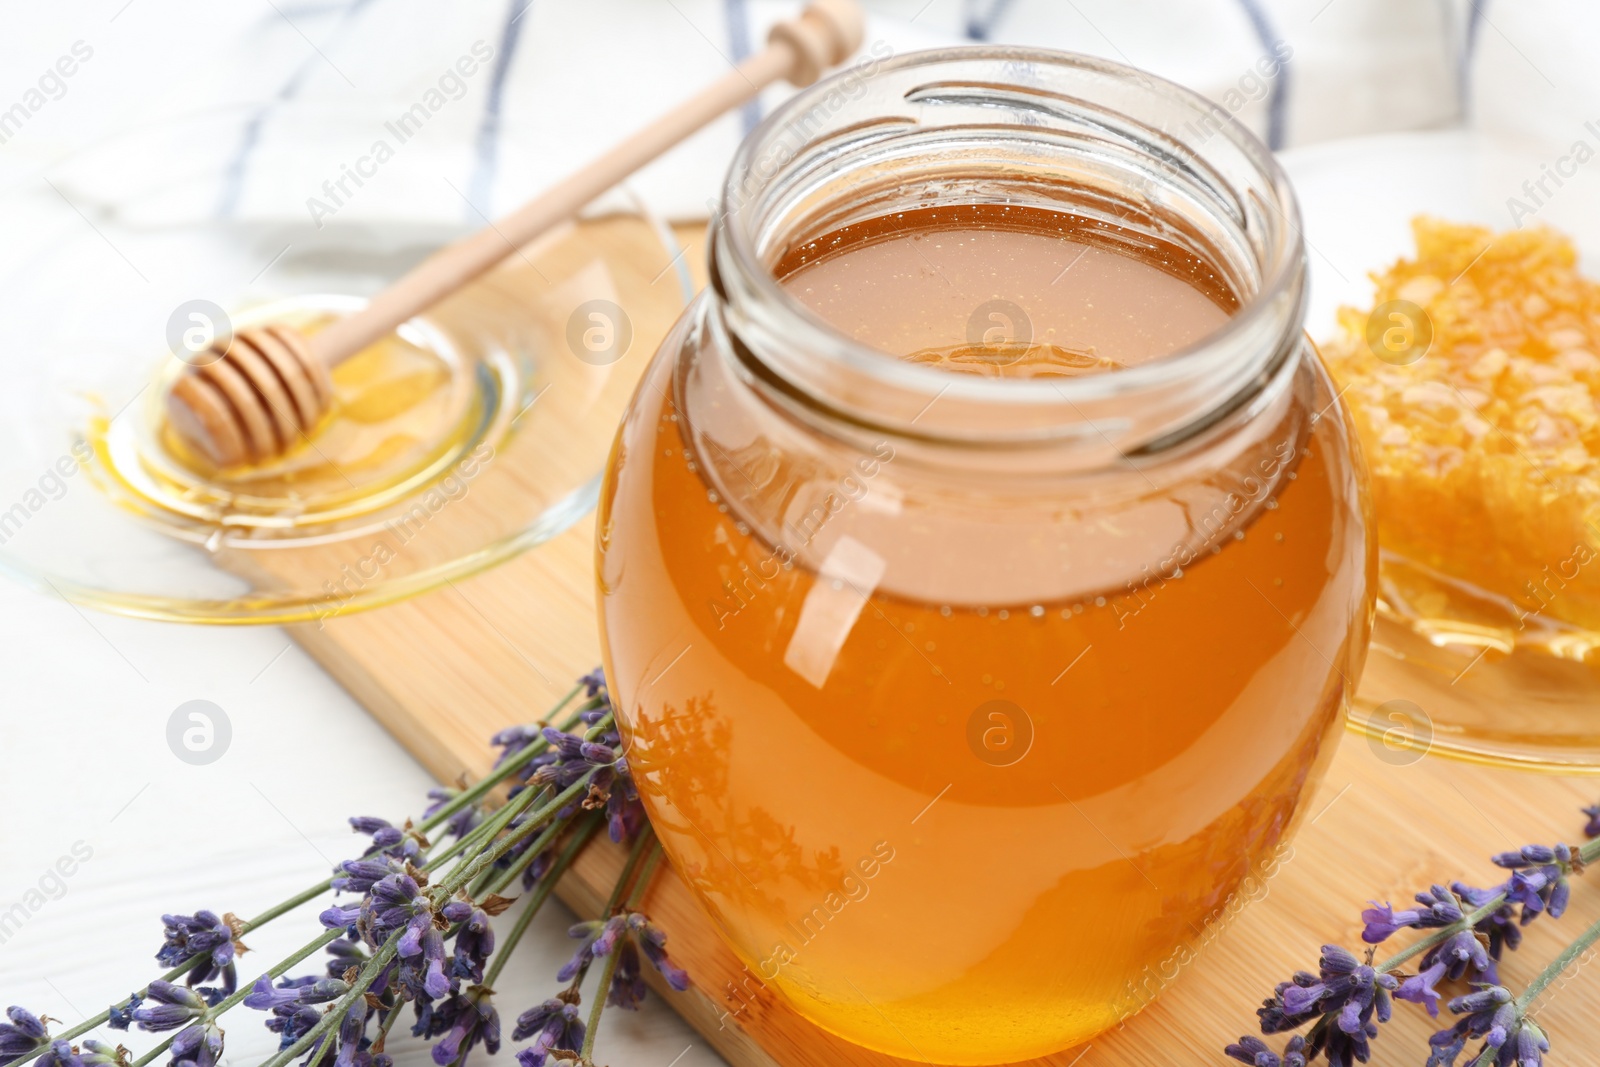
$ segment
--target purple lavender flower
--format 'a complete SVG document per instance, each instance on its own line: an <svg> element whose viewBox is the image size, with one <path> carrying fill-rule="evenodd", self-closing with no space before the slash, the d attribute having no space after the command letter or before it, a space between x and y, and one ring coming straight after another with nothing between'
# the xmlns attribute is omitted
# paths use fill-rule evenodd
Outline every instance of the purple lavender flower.
<svg viewBox="0 0 1600 1067"><path fill-rule="evenodd" d="M616 757L608 747L598 746L597 759L592 759L583 751L588 743L576 736L551 727L545 727L541 734L550 746L550 753L555 759L539 767L535 779L551 785L559 791L569 788L587 773L602 767L609 767Z"/></svg>
<svg viewBox="0 0 1600 1067"><path fill-rule="evenodd" d="M687 973L672 963L665 951L666 935L641 912L628 912L612 916L608 920L579 923L569 928L569 936L582 940L582 944L571 959L558 973L558 981L570 981L585 971L596 957L605 957L624 943L635 945L676 991L685 991L690 983Z"/></svg>
<svg viewBox="0 0 1600 1067"><path fill-rule="evenodd" d="M144 998L138 994L132 994L127 1001L111 1005L107 1012L109 1016L107 1025L113 1030L126 1031L134 1021L133 1012L140 1007Z"/></svg>
<svg viewBox="0 0 1600 1067"><path fill-rule="evenodd" d="M395 874L403 873L403 867L385 857L381 858L345 861L336 868L336 875L332 880L332 887L339 892L367 893L379 882Z"/></svg>
<svg viewBox="0 0 1600 1067"><path fill-rule="evenodd" d="M50 1043L48 1048L38 1056L34 1063L35 1067L83 1067L83 1061L77 1050L66 1040L57 1040Z"/></svg>
<svg viewBox="0 0 1600 1067"><path fill-rule="evenodd" d="M1494 1049L1492 1062L1498 1067L1538 1067L1542 1062L1542 1054L1549 1049L1548 1040L1536 1024L1522 1015L1509 991L1501 986L1482 986L1476 992L1449 1001L1450 1010L1461 1017L1451 1028L1435 1033L1429 1040L1433 1049L1427 1067L1452 1067L1468 1041L1475 1038L1484 1038L1484 1048L1477 1056Z"/></svg>
<svg viewBox="0 0 1600 1067"><path fill-rule="evenodd" d="M1522 906L1521 921L1524 926L1540 913L1548 912L1552 918L1559 918L1565 909L1570 891L1565 873L1570 867L1572 857L1570 849L1565 843L1552 846L1528 845L1517 851L1503 853L1494 857L1493 862L1497 865L1513 871L1512 877L1503 887L1509 901Z"/></svg>
<svg viewBox="0 0 1600 1067"><path fill-rule="evenodd" d="M1362 940L1369 944L1379 944L1400 929L1416 929L1444 927L1460 920L1463 914L1454 895L1444 887L1435 885L1429 891L1416 894L1415 899L1420 907L1395 912L1389 904L1378 905L1376 901L1370 902L1373 906L1361 913L1366 926Z"/></svg>
<svg viewBox="0 0 1600 1067"><path fill-rule="evenodd" d="M1515 951L1521 943L1522 933L1515 919L1515 907L1506 902L1477 923L1475 929L1486 937L1489 943L1488 953L1492 961L1499 961L1505 950ZM1491 889L1479 889L1455 881L1451 887L1458 897L1472 910L1476 910L1488 904L1503 891L1501 886ZM1486 975L1492 983L1496 982L1492 975Z"/></svg>
<svg viewBox="0 0 1600 1067"><path fill-rule="evenodd" d="M410 1033L415 1037L429 1039L448 1032L455 1024L458 1014L465 1006L465 999L452 995L437 1001L425 994L414 999L416 1017Z"/></svg>
<svg viewBox="0 0 1600 1067"><path fill-rule="evenodd" d="M132 1013L133 1018L144 1031L158 1032L177 1029L205 1016L208 1006L205 1000L195 991L161 980L153 980L148 987L148 1000L156 1002L152 1005L142 1006Z"/></svg>
<svg viewBox="0 0 1600 1067"><path fill-rule="evenodd" d="M629 930L647 959L662 975L674 990L682 992L688 989L690 982L688 974L669 960L664 947L667 939L666 934L656 926L642 913L634 912L628 916ZM1383 1018L1387 1019L1387 1007L1385 1006Z"/></svg>
<svg viewBox="0 0 1600 1067"><path fill-rule="evenodd" d="M460 929L455 938L451 973L453 977L482 983L487 960L494 950L495 938L488 914L468 901L456 900L446 905L441 911L442 916L450 922L460 924Z"/></svg>
<svg viewBox="0 0 1600 1067"><path fill-rule="evenodd" d="M287 984L274 988L270 975L263 974L253 985L250 993L246 995L242 1005L252 1010L269 1011L297 1005L301 1002L300 987Z"/></svg>
<svg viewBox="0 0 1600 1067"><path fill-rule="evenodd" d="M1493 863L1504 868L1511 869L1546 865L1556 861L1560 856L1563 860L1570 859L1569 850L1564 846L1527 845L1518 850L1500 853L1491 858Z"/></svg>
<svg viewBox="0 0 1600 1067"><path fill-rule="evenodd" d="M606 680L602 669L598 668L594 672L580 680L584 684L587 701L596 705L580 712L579 718L585 725L593 727L608 717L614 715L614 707ZM615 744L615 739L601 743Z"/></svg>
<svg viewBox="0 0 1600 1067"><path fill-rule="evenodd" d="M447 976L444 969L445 959L443 939L439 931L430 925L420 939L417 952L410 955L402 955L395 973L399 985L404 991L404 998L419 1002L419 1012L423 1003L451 995L456 990L458 983Z"/></svg>
<svg viewBox="0 0 1600 1067"><path fill-rule="evenodd" d="M1290 1040L1282 1057L1275 1053L1261 1040L1252 1036L1242 1036L1239 1042L1226 1047L1225 1052L1228 1056L1254 1067L1306 1067L1305 1039L1297 1035Z"/></svg>
<svg viewBox="0 0 1600 1067"><path fill-rule="evenodd" d="M1325 1052L1331 1067L1346 1067L1353 1062L1366 1062L1370 1055L1369 1039L1377 1035L1379 1023L1388 1022L1392 1008L1389 994L1400 985L1394 976L1380 972L1337 945L1323 946L1319 976L1299 971L1290 982L1281 983L1258 1012L1264 1035L1298 1029L1309 1022L1317 1022L1307 1037L1306 1058Z"/></svg>
<svg viewBox="0 0 1600 1067"><path fill-rule="evenodd" d="M7 1008L8 1023L0 1023L0 1067L2 1067L32 1053L49 1040L45 1021L17 1005Z"/></svg>
<svg viewBox="0 0 1600 1067"><path fill-rule="evenodd" d="M1540 1067L1543 1061L1542 1054L1550 1049L1549 1041L1543 1031L1531 1019L1524 1019L1516 1037L1516 1053L1513 1062L1519 1067Z"/></svg>
<svg viewBox="0 0 1600 1067"><path fill-rule="evenodd" d="M1459 981L1470 972L1481 977L1493 974L1494 965L1483 943L1473 930L1460 930L1424 955L1421 965L1426 968L1442 963L1446 966L1445 975L1452 981Z"/></svg>
<svg viewBox="0 0 1600 1067"><path fill-rule="evenodd" d="M551 998L519 1015L512 1039L519 1042L533 1036L533 1045L518 1052L517 1058L521 1067L544 1067L550 1050L559 1050L575 1052L580 1049L586 1035L586 1028L580 1017L578 1005L559 998Z"/></svg>
<svg viewBox="0 0 1600 1067"><path fill-rule="evenodd" d="M357 933L352 933L345 939L332 942L326 948L329 958L327 965L328 977L341 978L353 967L360 968L370 958Z"/></svg>
<svg viewBox="0 0 1600 1067"><path fill-rule="evenodd" d="M255 1010L281 1012L301 1006L328 1003L346 994L349 989L349 984L340 979L310 976L294 979L283 978L275 987L269 975L261 975L243 1001L245 1007Z"/></svg>
<svg viewBox="0 0 1600 1067"><path fill-rule="evenodd" d="M224 1045L222 1031L210 1021L188 1027L175 1037L170 1048L172 1058L171 1067L215 1067L221 1056Z"/></svg>
<svg viewBox="0 0 1600 1067"><path fill-rule="evenodd" d="M422 938L433 926L433 912L430 900L422 891L416 880L407 874L391 874L374 884L362 905L360 927L369 945L378 949L395 934L404 931L399 940L398 950L400 957L414 957L422 951Z"/></svg>
<svg viewBox="0 0 1600 1067"><path fill-rule="evenodd" d="M83 1041L83 1048L75 1048L67 1041L54 1041L38 1059L38 1067L128 1067L128 1048L113 1048L102 1041L90 1040Z"/></svg>
<svg viewBox="0 0 1600 1067"><path fill-rule="evenodd" d="M349 993L350 985L346 980L308 976L295 981L299 991L301 1003L311 1005L330 1003L339 999Z"/></svg>
<svg viewBox="0 0 1600 1067"><path fill-rule="evenodd" d="M463 995L459 994L452 999L461 1001L460 1006L452 1012L453 1022L443 1040L434 1047L432 1055L437 1067L446 1067L464 1062L474 1047L481 1041L488 1053L492 1055L498 1052L501 1039L501 1026L499 1016L492 1004L489 992L481 986L473 986Z"/></svg>
<svg viewBox="0 0 1600 1067"><path fill-rule="evenodd" d="M53 1042L49 1049L36 1060L38 1067L127 1067L128 1059L125 1051L95 1040L89 1039L84 1041L81 1047L73 1047L69 1042L60 1040Z"/></svg>
<svg viewBox="0 0 1600 1067"><path fill-rule="evenodd" d="M1440 995L1435 987L1445 977L1449 964L1441 960L1425 968L1420 972L1403 980L1394 994L1395 999L1424 1005L1432 1017L1437 1017Z"/></svg>
<svg viewBox="0 0 1600 1067"><path fill-rule="evenodd" d="M607 1004L627 1010L637 1010L646 997L647 987L642 975L639 951L631 940L622 945L607 997Z"/></svg>
<svg viewBox="0 0 1600 1067"><path fill-rule="evenodd" d="M280 1012L276 1012L265 1024L268 1030L280 1035L279 1047L280 1051L291 1047L320 1022L322 1015L316 1008L306 1007L287 1008Z"/></svg>
<svg viewBox="0 0 1600 1067"><path fill-rule="evenodd" d="M1524 925L1545 908L1545 898L1548 894L1551 883L1542 870L1522 871L1515 871L1505 887L1508 902L1522 905L1522 921Z"/></svg>
<svg viewBox="0 0 1600 1067"><path fill-rule="evenodd" d="M495 767L499 766L542 738L542 726L538 724L511 726L498 732L491 737L490 744L502 750L496 760Z"/></svg>
<svg viewBox="0 0 1600 1067"><path fill-rule="evenodd" d="M363 859L384 854L400 862L416 862L420 856L420 845L415 835L410 832L409 825L405 828L396 827L387 821L374 817L351 817L349 821L354 831L372 837L372 843L363 854Z"/></svg>
<svg viewBox="0 0 1600 1067"><path fill-rule="evenodd" d="M385 839L387 846L397 843L402 835L389 821L377 817L365 816L349 817L348 821L355 833L376 837L380 835L387 835Z"/></svg>
<svg viewBox="0 0 1600 1067"><path fill-rule="evenodd" d="M358 999L348 1007L338 1029L338 1050L334 1059L334 1067L356 1067L358 1058L370 1044L365 1033L371 1012L369 1006Z"/></svg>
<svg viewBox="0 0 1600 1067"><path fill-rule="evenodd" d="M236 988L235 954L238 947L232 925L209 910L201 910L192 915L162 915L165 939L155 958L167 967L176 967L195 956L206 957L186 975L186 982L191 988L222 976L223 985L220 991L207 990L207 999L214 1003L233 993Z"/></svg>
<svg viewBox="0 0 1600 1067"><path fill-rule="evenodd" d="M1589 818L1584 829L1584 835L1588 838L1600 837L1600 804L1579 809Z"/></svg>
<svg viewBox="0 0 1600 1067"><path fill-rule="evenodd" d="M65 1040L54 1041L46 1051L40 1055L36 1062L37 1067L127 1067L128 1059L125 1049L119 1049L95 1040L89 1039L84 1041L81 1047L75 1047Z"/></svg>
<svg viewBox="0 0 1600 1067"><path fill-rule="evenodd" d="M646 823L646 816L625 758L619 758L614 765L616 777L611 784L607 805L608 826L611 840L618 843L634 838Z"/></svg>
<svg viewBox="0 0 1600 1067"><path fill-rule="evenodd" d="M72 1046L67 1040L56 1040L35 1062L37 1067L127 1067L128 1061L125 1050L118 1049L94 1040L85 1040L81 1048Z"/></svg>
<svg viewBox="0 0 1600 1067"><path fill-rule="evenodd" d="M547 784L557 790L567 789L586 775L590 775L589 796L583 806L593 808L605 803L611 840L619 842L636 834L644 822L644 812L625 757L620 750L620 736L613 730L591 731L592 736L582 739L547 726L542 735L550 743L549 761L541 762L531 780Z"/></svg>
<svg viewBox="0 0 1600 1067"><path fill-rule="evenodd" d="M1427 952L1422 959L1420 972L1403 980L1394 995L1396 999L1424 1005L1431 1016L1437 1018L1440 996L1435 986L1442 980L1459 981L1469 972L1477 976L1489 978L1495 974L1495 966L1482 942L1473 930L1460 930Z"/></svg>
<svg viewBox="0 0 1600 1067"><path fill-rule="evenodd" d="M578 939L583 942L568 963L562 967L557 976L559 981L570 981L588 968L596 956L604 956L626 930L626 915L616 915L607 920L590 921L576 924L569 928L569 936Z"/></svg>

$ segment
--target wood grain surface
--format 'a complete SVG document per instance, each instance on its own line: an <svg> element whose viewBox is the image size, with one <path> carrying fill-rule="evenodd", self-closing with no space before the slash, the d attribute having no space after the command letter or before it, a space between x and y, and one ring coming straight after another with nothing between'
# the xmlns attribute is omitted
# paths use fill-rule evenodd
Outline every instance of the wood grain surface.
<svg viewBox="0 0 1600 1067"><path fill-rule="evenodd" d="M1497 880L1488 855L1529 841L1581 840L1581 805L1600 800L1600 780L1558 777L1447 761L1346 733L1321 785L1304 800L1299 830L1276 864L1252 881L1193 945L1175 945L1162 969L1172 982L1143 1011L1086 1045L1036 1062L1054 1067L1109 1067L1222 1063L1222 1045L1254 1030L1255 1008L1275 983L1314 965L1323 942L1359 946L1359 913L1369 898L1401 903L1429 884L1459 878L1477 885ZM491 762L485 739L499 727L535 718L599 659L592 577L592 523L585 520L538 548L492 570L386 608L292 628L295 638L442 780L483 773ZM644 906L669 934L671 952L695 979L692 990L666 997L735 1067L881 1067L906 1062L847 1044L804 1021L747 971L720 940L683 883L664 867ZM1579 1025L1600 1013L1600 976L1581 969L1542 998L1537 1014L1554 1043L1553 1063L1592 1064ZM1509 983L1526 982L1577 931L1600 916L1600 871L1575 887L1570 913L1558 923L1541 918L1502 972ZM588 851L560 887L559 895L579 913L596 913L623 859L607 842ZM1419 1008L1401 1004L1375 1050L1374 1064L1420 1063L1431 1023ZM639 367L671 324L633 316ZM704 235L694 227L678 234L703 277ZM1364 694L1381 703L1383 681L1368 677Z"/></svg>

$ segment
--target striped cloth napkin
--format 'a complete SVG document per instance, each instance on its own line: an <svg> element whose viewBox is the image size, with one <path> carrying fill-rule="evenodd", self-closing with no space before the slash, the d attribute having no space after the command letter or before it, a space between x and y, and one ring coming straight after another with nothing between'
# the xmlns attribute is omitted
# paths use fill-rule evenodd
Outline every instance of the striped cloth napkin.
<svg viewBox="0 0 1600 1067"><path fill-rule="evenodd" d="M106 110L106 133L136 127L139 150L113 168L77 161L44 135L41 111L0 147L42 168L78 202L105 203L170 174L175 155L201 177L184 193L144 207L156 215L314 221L320 228L389 219L474 225L521 202L762 46L768 27L800 6L788 0L460 0L281 0L269 5L208 5L175 16L148 0L129 0L104 39L85 38L93 56L75 61L74 80L122 78L127 105ZM1600 28L1600 9L1579 0L1241 0L868 0L868 44L900 51L974 41L1027 43L1089 53L1141 66L1212 96L1276 149L1383 131L1426 129L1465 123L1561 146L1588 135L1584 122L1600 118L1600 76L1580 52ZM779 85L642 171L629 188L669 219L705 216L735 145L789 89ZM185 64L181 78L127 80L180 56ZM65 22L57 35L65 57L74 31ZM40 10L35 22L63 17Z"/></svg>

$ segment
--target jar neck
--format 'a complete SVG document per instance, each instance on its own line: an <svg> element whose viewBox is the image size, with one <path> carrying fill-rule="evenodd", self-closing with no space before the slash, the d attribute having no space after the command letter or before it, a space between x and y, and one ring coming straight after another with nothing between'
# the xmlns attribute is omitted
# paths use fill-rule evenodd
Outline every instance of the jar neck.
<svg viewBox="0 0 1600 1067"><path fill-rule="evenodd" d="M1094 469L1165 451L1260 403L1301 349L1306 285L1305 257L1293 192L1266 147L1216 105L1196 94L1123 65L1058 52L982 46L873 59L797 95L772 114L736 154L712 229L712 319L750 383L798 418L849 434L889 435L961 452L1048 449L1057 468ZM1071 378L1014 379L967 376L904 362L850 339L785 292L772 268L788 249L850 224L908 209L1004 203L1070 213L1125 234L1177 245L1200 260L1238 297L1239 309L1220 329L1171 354L1111 372Z"/></svg>

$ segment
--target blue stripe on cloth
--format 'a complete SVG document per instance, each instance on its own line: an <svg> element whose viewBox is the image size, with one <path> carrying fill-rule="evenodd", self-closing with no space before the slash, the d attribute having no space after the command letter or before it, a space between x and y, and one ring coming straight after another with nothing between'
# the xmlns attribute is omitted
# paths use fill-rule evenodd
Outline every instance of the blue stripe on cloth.
<svg viewBox="0 0 1600 1067"><path fill-rule="evenodd" d="M313 69L327 61L321 53L314 50L292 73L270 100L255 109L245 121L237 147L225 166L216 212L218 217L230 217L236 212L249 162L259 142L263 127L276 107L296 97ZM340 31L372 0L351 0L336 7L329 5L314 9L297 9L296 13L302 15L317 15L339 12L340 18L335 33ZM276 13L264 17L267 22L281 22L281 15Z"/></svg>
<svg viewBox="0 0 1600 1067"><path fill-rule="evenodd" d="M1013 0L994 0L986 14L981 12L982 0L967 0L964 31L967 37L974 41L989 41L999 24Z"/></svg>
<svg viewBox="0 0 1600 1067"><path fill-rule="evenodd" d="M505 23L501 31L493 69L476 137L474 170L468 186L469 203L465 208L469 221L477 222L477 212L487 215L492 213L492 193L497 167L504 90L514 58L524 20L535 0L510 0Z"/></svg>
<svg viewBox="0 0 1600 1067"><path fill-rule="evenodd" d="M1461 111L1464 117L1469 113L1471 102L1472 79L1478 40L1482 24L1485 20L1489 0L1469 0L1469 10L1462 53L1458 73L1458 91Z"/></svg>
<svg viewBox="0 0 1600 1067"><path fill-rule="evenodd" d="M736 63L741 63L751 55L751 43L748 6L748 0L724 0L731 58ZM745 103L740 112L743 135L748 136L759 123L762 117L762 107L759 96Z"/></svg>
<svg viewBox="0 0 1600 1067"><path fill-rule="evenodd" d="M1285 147L1288 99L1290 84L1289 59L1278 57L1277 46L1281 41L1259 0L1239 0L1262 48L1276 59L1278 66L1277 76L1272 82L1268 104L1268 126L1266 139L1269 148L1276 151Z"/></svg>

